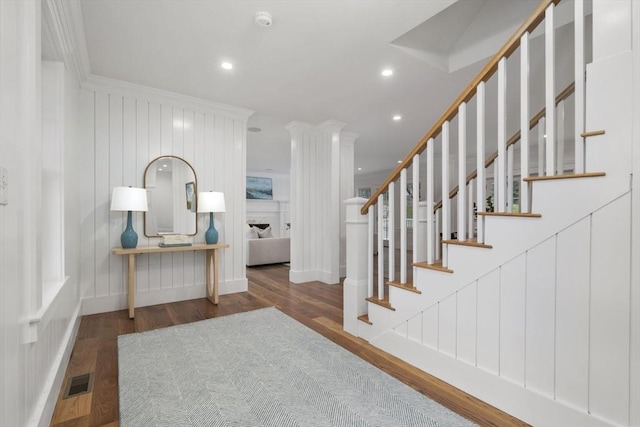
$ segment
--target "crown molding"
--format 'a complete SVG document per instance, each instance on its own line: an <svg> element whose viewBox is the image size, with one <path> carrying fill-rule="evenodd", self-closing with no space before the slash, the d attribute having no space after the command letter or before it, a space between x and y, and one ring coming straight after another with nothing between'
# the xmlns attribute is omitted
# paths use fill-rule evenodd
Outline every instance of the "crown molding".
<svg viewBox="0 0 640 427"><path fill-rule="evenodd" d="M64 62L66 68L75 75L77 82L82 83L90 72L90 66L81 11L80 6L80 2L65 0L47 0L43 2L42 19L46 36L50 38L55 48L59 58Z"/></svg>
<svg viewBox="0 0 640 427"><path fill-rule="evenodd" d="M118 95L125 97L137 97L162 104L169 104L200 111L202 110L216 114L234 117L239 119L246 120L255 112L252 110L246 109L177 93L124 81L91 74L82 82L81 87L86 90Z"/></svg>

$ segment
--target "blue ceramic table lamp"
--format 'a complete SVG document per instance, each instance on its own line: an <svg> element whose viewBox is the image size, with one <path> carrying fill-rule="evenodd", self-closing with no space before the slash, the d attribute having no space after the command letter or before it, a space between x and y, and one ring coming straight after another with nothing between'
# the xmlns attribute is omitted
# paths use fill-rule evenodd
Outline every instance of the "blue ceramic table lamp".
<svg viewBox="0 0 640 427"><path fill-rule="evenodd" d="M218 241L218 233L214 225L214 213L219 212L226 212L224 194L220 192L198 192L197 205L198 207L197 212L202 213L210 213L210 227L205 233L205 242L208 244L216 244Z"/></svg>
<svg viewBox="0 0 640 427"><path fill-rule="evenodd" d="M124 249L133 248L137 247L138 235L134 230L132 224L132 211L148 211L147 194L146 189L142 188L122 187L113 187L110 211L127 211L127 225L121 236L121 244Z"/></svg>

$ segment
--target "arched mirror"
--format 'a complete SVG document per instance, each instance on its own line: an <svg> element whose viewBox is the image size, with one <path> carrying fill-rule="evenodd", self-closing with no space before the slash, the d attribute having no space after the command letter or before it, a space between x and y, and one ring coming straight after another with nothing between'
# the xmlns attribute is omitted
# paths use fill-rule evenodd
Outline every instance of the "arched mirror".
<svg viewBox="0 0 640 427"><path fill-rule="evenodd" d="M145 170L144 179L144 185L147 191L148 201L148 210L144 216L144 228L146 237L159 237L165 234L172 234L195 235L197 231L197 222L196 218L197 206L197 182L195 172L191 165L181 158L174 156L161 156L150 162Z"/></svg>

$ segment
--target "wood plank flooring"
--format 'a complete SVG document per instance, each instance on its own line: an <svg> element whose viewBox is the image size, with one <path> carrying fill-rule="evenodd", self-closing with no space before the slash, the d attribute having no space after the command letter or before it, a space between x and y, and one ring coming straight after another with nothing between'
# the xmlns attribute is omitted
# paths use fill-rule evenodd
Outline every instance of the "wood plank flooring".
<svg viewBox="0 0 640 427"><path fill-rule="evenodd" d="M520 421L472 397L370 345L365 341L342 331L342 285L327 285L317 282L293 284L288 281L289 268L282 265L247 268L249 291L241 294L222 295L218 306L214 306L205 298L147 307L136 308L134 321L129 319L127 310L82 317L79 330L65 378L89 372L94 373L93 389L90 393L62 400L64 384L60 392L51 425L55 427L90 426L118 426L119 413L118 402L117 335L144 331L273 306L407 384L416 390L437 401L480 425L508 426L527 425Z"/></svg>

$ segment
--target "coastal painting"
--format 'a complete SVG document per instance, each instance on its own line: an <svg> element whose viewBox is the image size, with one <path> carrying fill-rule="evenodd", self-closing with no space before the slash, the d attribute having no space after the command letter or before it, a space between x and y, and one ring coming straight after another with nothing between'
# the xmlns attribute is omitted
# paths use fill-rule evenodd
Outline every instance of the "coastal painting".
<svg viewBox="0 0 640 427"><path fill-rule="evenodd" d="M255 177L251 177L247 176L246 181L246 199L251 199L272 200L273 198L272 178Z"/></svg>

